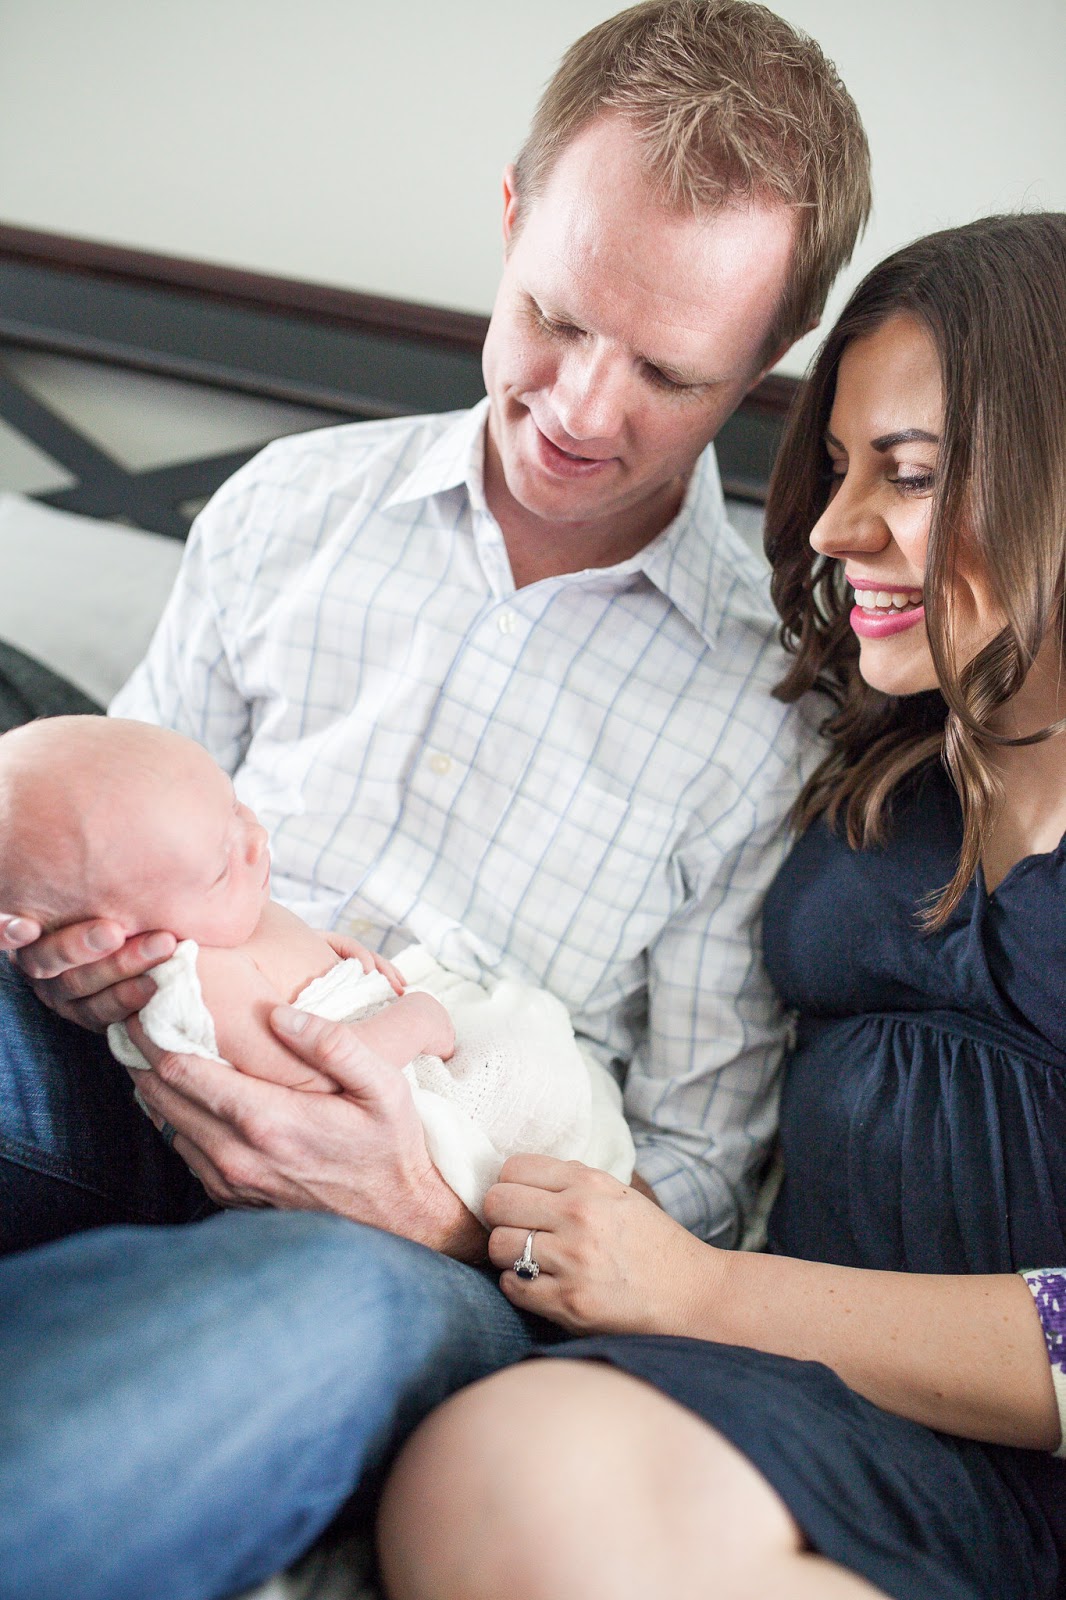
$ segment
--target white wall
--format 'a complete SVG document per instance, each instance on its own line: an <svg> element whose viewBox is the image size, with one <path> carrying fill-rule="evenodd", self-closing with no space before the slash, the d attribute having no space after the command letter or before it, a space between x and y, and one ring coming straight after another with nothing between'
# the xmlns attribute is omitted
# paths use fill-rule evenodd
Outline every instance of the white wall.
<svg viewBox="0 0 1066 1600"><path fill-rule="evenodd" d="M499 175L520 142L536 94L570 39L618 7L610 0L118 0L0 0L0 216L4 221L474 310L490 309L499 258ZM874 154L878 209L848 280L895 245L932 228L1016 206L1066 208L1066 2L1056 0L776 0L783 15L815 35L836 60L865 117ZM805 346L784 363L800 370Z"/></svg>

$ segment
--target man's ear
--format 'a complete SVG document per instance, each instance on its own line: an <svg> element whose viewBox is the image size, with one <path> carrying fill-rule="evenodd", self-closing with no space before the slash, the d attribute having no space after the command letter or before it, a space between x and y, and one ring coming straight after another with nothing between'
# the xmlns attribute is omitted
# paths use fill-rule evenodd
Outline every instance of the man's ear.
<svg viewBox="0 0 1066 1600"><path fill-rule="evenodd" d="M505 252L509 250L517 221L519 204L518 197L516 167L510 163L503 171L503 197L504 201L502 227Z"/></svg>

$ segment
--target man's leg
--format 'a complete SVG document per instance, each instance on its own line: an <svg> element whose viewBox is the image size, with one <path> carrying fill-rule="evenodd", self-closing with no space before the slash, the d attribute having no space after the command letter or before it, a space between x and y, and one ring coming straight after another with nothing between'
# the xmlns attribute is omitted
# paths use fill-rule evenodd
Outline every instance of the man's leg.
<svg viewBox="0 0 1066 1600"><path fill-rule="evenodd" d="M0 1262L0 1596L5 1600L189 1600L231 1594L284 1566L305 1550L369 1470L381 1465L421 1417L449 1392L526 1353L530 1328L500 1295L493 1278L387 1234L323 1215L233 1212L188 1227L103 1228Z"/></svg>
<svg viewBox="0 0 1066 1600"><path fill-rule="evenodd" d="M58 1018L42 1007L16 969L0 956L0 1254L40 1244L86 1228L119 1222L177 1222L208 1214L215 1209L194 1176L167 1146L133 1100L133 1088L125 1071L111 1057L104 1040Z"/></svg>

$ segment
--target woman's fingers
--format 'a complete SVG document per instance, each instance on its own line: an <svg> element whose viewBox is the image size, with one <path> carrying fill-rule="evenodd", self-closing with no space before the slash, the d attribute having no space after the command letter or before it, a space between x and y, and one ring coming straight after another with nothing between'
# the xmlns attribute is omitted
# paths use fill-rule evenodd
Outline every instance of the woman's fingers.
<svg viewBox="0 0 1066 1600"><path fill-rule="evenodd" d="M550 1156L530 1154L520 1154L508 1158L501 1169L499 1182L507 1184L527 1185L548 1190L562 1191L581 1179L581 1175L592 1170L579 1161L564 1161Z"/></svg>
<svg viewBox="0 0 1066 1600"><path fill-rule="evenodd" d="M523 1236L531 1229L558 1230L565 1217L558 1192L514 1183L498 1183L489 1190L483 1203L484 1216L490 1228L507 1228L523 1230Z"/></svg>
<svg viewBox="0 0 1066 1600"><path fill-rule="evenodd" d="M542 1274L550 1276L557 1272L560 1262L557 1242L549 1231L504 1227L493 1229L489 1241L489 1258L492 1265L503 1273L510 1271L519 1282L536 1283L536 1279L523 1278L513 1272L514 1263L523 1256L530 1231L534 1233L532 1255Z"/></svg>

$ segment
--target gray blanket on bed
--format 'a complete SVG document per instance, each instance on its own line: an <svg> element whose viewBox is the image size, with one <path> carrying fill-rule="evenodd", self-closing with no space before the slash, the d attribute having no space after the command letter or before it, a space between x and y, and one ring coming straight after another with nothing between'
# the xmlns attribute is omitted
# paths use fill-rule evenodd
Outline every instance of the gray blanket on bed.
<svg viewBox="0 0 1066 1600"><path fill-rule="evenodd" d="M104 708L71 683L28 655L0 639L0 733L36 718L67 714L102 714Z"/></svg>

